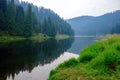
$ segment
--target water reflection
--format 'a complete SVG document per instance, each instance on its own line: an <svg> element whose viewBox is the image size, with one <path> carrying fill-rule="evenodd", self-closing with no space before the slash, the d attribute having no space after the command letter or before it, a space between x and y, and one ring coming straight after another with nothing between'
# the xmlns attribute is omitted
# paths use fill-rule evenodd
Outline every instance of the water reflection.
<svg viewBox="0 0 120 80"><path fill-rule="evenodd" d="M49 64L59 57L64 52L71 47L71 45L74 40L73 38L69 38L69 39L57 41L58 40L52 39L41 43L39 42L32 41L26 40L28 41L23 41L11 43L0 43L0 80L6 80L7 78L8 77L12 75L12 78L14 78L15 74L17 74L22 71L24 72L26 71L31 72L34 68L35 67L39 65L44 66L45 64Z"/></svg>
<svg viewBox="0 0 120 80"><path fill-rule="evenodd" d="M76 54L80 54L81 50L90 45L96 41L101 39L101 37L84 37L80 36L82 37L75 37L74 42L71 47L72 48L70 48L66 51L71 52Z"/></svg>

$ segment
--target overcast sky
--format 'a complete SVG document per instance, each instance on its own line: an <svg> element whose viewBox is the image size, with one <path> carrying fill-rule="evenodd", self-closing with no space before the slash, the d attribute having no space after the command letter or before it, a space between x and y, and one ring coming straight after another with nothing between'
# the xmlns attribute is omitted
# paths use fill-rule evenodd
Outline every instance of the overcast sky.
<svg viewBox="0 0 120 80"><path fill-rule="evenodd" d="M27 1L32 3L38 6L44 6L45 8L49 8L59 15L65 19L73 18L74 17L86 15L97 16L102 15L106 13L115 11L116 10L120 10L120 0L21 0L23 1Z"/></svg>

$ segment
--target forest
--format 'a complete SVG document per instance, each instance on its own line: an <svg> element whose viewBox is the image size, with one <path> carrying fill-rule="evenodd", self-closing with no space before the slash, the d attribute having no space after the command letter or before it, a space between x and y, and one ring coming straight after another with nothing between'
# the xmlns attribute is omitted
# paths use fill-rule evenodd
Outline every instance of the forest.
<svg viewBox="0 0 120 80"><path fill-rule="evenodd" d="M41 34L41 33L47 35L51 37L55 37L55 35L59 34L63 34L71 36L75 35L74 34L74 32L71 27L65 20L61 18L55 13L51 10L50 9L46 9L43 7L38 7L30 3L24 2L19 2L19 0L1 0L0 3L0 36L21 36L28 37Z"/></svg>

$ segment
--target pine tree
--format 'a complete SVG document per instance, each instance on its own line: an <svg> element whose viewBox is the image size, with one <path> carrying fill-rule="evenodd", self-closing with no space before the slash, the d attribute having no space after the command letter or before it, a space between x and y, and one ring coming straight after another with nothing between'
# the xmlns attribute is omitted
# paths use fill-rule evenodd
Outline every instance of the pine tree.
<svg viewBox="0 0 120 80"><path fill-rule="evenodd" d="M33 35L33 24L32 11L31 5L29 3L28 8L26 14L25 22L25 26L24 35L25 37L29 37Z"/></svg>
<svg viewBox="0 0 120 80"><path fill-rule="evenodd" d="M7 6L6 17L7 28L6 28L9 34L12 35L16 35L15 28L16 28L15 17L14 12L15 8L14 8L15 6L15 4L13 8L13 4L11 3L10 2Z"/></svg>
<svg viewBox="0 0 120 80"><path fill-rule="evenodd" d="M18 6L17 8L16 15L16 20L15 18L16 22L16 31L17 35L22 36L24 35L24 15L25 17L24 11L22 6Z"/></svg>
<svg viewBox="0 0 120 80"><path fill-rule="evenodd" d="M7 5L6 0L0 0L0 10L4 12L2 13L5 13Z"/></svg>
<svg viewBox="0 0 120 80"><path fill-rule="evenodd" d="M0 12L0 31L5 29L5 19L4 14L1 10Z"/></svg>

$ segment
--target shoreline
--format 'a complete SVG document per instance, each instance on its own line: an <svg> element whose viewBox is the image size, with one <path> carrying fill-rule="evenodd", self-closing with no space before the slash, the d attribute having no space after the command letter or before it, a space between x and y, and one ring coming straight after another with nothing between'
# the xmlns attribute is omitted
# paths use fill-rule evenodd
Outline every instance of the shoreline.
<svg viewBox="0 0 120 80"><path fill-rule="evenodd" d="M38 41L41 42L47 40L51 38L55 38L57 40L61 40L69 38L71 36L65 35L57 35L54 37L50 37L46 35L42 34L40 34L40 35L28 37L28 38L21 36L0 36L0 43L11 42L17 41L28 40Z"/></svg>
<svg viewBox="0 0 120 80"><path fill-rule="evenodd" d="M79 56L79 58L75 59L76 58L72 58L58 65L56 68L51 71L49 76L48 80L65 80L63 79L72 80L79 80L77 79L84 80L113 80L117 79L116 80L120 79L120 67L119 62L120 54L119 56L120 46L120 35L106 35L102 40L98 41L87 47L83 49Z"/></svg>
<svg viewBox="0 0 120 80"><path fill-rule="evenodd" d="M3 43L1 42L5 43L3 42L9 42L20 41L29 39L30 40L34 40L43 41L49 39L51 37L45 36L47 37L39 36L32 36L28 38L20 36L0 36L0 42Z"/></svg>

